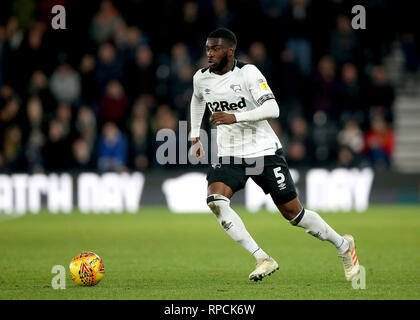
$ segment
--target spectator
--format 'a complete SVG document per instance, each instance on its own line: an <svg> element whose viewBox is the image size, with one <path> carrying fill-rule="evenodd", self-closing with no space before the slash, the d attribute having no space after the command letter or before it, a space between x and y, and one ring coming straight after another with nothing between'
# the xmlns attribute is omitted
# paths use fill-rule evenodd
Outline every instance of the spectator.
<svg viewBox="0 0 420 320"><path fill-rule="evenodd" d="M174 108L178 114L182 119L186 119L187 115L188 107L190 103L192 95L192 79L194 72L192 66L188 64L181 67L175 77L172 81L170 87L172 102Z"/></svg>
<svg viewBox="0 0 420 320"><path fill-rule="evenodd" d="M125 136L121 132L115 124L111 122L108 122L103 125L102 133L99 139L98 150L98 169L103 172L110 171L121 171L125 169L127 158L127 144Z"/></svg>
<svg viewBox="0 0 420 320"><path fill-rule="evenodd" d="M77 116L75 123L75 128L78 136L82 138L84 143L88 145L90 152L93 152L96 140L97 124L96 118L94 113L90 108L86 106L82 106L78 111Z"/></svg>
<svg viewBox="0 0 420 320"><path fill-rule="evenodd" d="M394 150L394 132L385 121L382 117L374 117L371 121L371 128L365 135L365 148L364 152L366 155L371 165L377 169L381 169L389 167L392 154Z"/></svg>
<svg viewBox="0 0 420 320"><path fill-rule="evenodd" d="M95 165L90 147L86 140L82 138L77 138L72 144L72 168L78 171L87 171L95 169Z"/></svg>
<svg viewBox="0 0 420 320"><path fill-rule="evenodd" d="M223 27L229 28L231 23L232 23L233 18L234 18L228 7L227 0L214 0L212 1L213 9L213 24L214 28L218 28Z"/></svg>
<svg viewBox="0 0 420 320"><path fill-rule="evenodd" d="M312 30L311 12L307 0L290 0L290 6L286 9L285 16L285 30L287 33L287 38L285 46L288 51L291 51L296 59L296 62L302 75L309 76L312 71L312 46L310 42L310 37Z"/></svg>
<svg viewBox="0 0 420 320"><path fill-rule="evenodd" d="M51 93L49 86L49 80L47 76L43 71L37 70L32 75L29 83L28 92L27 92L29 96L37 96L42 101L43 109L46 113L52 112L56 104L55 99Z"/></svg>
<svg viewBox="0 0 420 320"><path fill-rule="evenodd" d="M199 6L197 2L192 0L188 0L183 4L182 17L178 22L179 26L174 28L175 30L173 39L180 39L184 43L185 43L194 60L198 60L202 53L202 40L206 37L208 32L207 27L209 23L204 16L199 14Z"/></svg>
<svg viewBox="0 0 420 320"><path fill-rule="evenodd" d="M4 165L7 171L11 172L18 171L25 171L26 164L23 147L22 146L22 133L20 128L16 125L12 125L5 130L2 152Z"/></svg>
<svg viewBox="0 0 420 320"><path fill-rule="evenodd" d="M351 63L347 63L343 65L341 72L341 78L337 85L336 91L334 92L335 104L337 108L337 111L340 115L340 119L344 122L350 119L356 119L360 122L364 121L365 117L364 113L363 93L361 84L359 80L358 72L355 66Z"/></svg>
<svg viewBox="0 0 420 320"><path fill-rule="evenodd" d="M349 148L351 152L357 155L361 154L363 150L364 146L364 138L363 133L360 127L357 122L353 120L350 120L345 123L344 127L338 134L337 139L339 146Z"/></svg>
<svg viewBox="0 0 420 320"><path fill-rule="evenodd" d="M120 22L116 24L116 26L112 39L110 39L110 43L111 42L115 45L116 49L122 53L123 59L125 59L125 55L124 57L125 52L124 51L127 41L128 26L124 20L121 20Z"/></svg>
<svg viewBox="0 0 420 320"><path fill-rule="evenodd" d="M0 99L2 102L3 103L13 98L16 98L17 96L12 86L8 85L3 85L0 90Z"/></svg>
<svg viewBox="0 0 420 320"><path fill-rule="evenodd" d="M406 32L402 34L402 39L401 43L402 47L402 51L404 55L404 68L410 73L415 73L418 71L420 64L420 54L419 45L415 38L415 34L410 32Z"/></svg>
<svg viewBox="0 0 420 320"><path fill-rule="evenodd" d="M99 45L105 42L113 39L116 30L119 24L123 22L123 20L116 8L110 0L102 0L99 9L93 18L90 28L90 33L93 40Z"/></svg>
<svg viewBox="0 0 420 320"><path fill-rule="evenodd" d="M271 81L273 77L273 71L272 73L273 68L271 59L267 56L266 49L265 45L261 42L257 41L252 43L249 49L249 54L250 62L256 66L265 76L266 77L268 82L271 83Z"/></svg>
<svg viewBox="0 0 420 320"><path fill-rule="evenodd" d="M45 29L43 25L38 23L34 25L26 36L19 25L19 21L17 18L13 17L9 19L6 29L7 39L4 51L4 60L8 62L3 64L4 72L4 81L12 86L18 94L22 95L25 94L29 80L34 71L39 70L47 70L49 63L48 54L43 45L44 33Z"/></svg>
<svg viewBox="0 0 420 320"><path fill-rule="evenodd" d="M135 26L127 27L125 42L121 46L124 53L124 60L131 63L135 61L136 57L136 53L138 48L143 45L148 45L148 40L147 36L144 31L139 28Z"/></svg>
<svg viewBox="0 0 420 320"><path fill-rule="evenodd" d="M22 50L22 57L30 57L30 59L24 59L21 61L26 83L29 79L33 72L39 69L45 72L50 73L51 69L49 62L50 62L48 49L45 44L45 38L46 26L40 22L35 22L29 30L26 41L23 42L21 50Z"/></svg>
<svg viewBox="0 0 420 320"><path fill-rule="evenodd" d="M10 125L19 124L22 112L21 113L21 109L20 102L18 98L14 93L13 89L9 86L3 86L0 95L0 141L4 140L5 129Z"/></svg>
<svg viewBox="0 0 420 320"><path fill-rule="evenodd" d="M313 157L315 165L325 166L329 165L335 161L336 157L336 151L337 145L336 136L338 131L336 122L328 118L327 114L323 111L317 111L313 116L313 126L311 130L314 148Z"/></svg>
<svg viewBox="0 0 420 320"><path fill-rule="evenodd" d="M173 168L177 167L173 165L165 165L162 167L161 164L156 162L156 158L160 159L161 154L158 150L162 151L163 150L158 148L165 143L165 150L178 150L178 145L179 141L178 137L179 133L177 129L178 129L178 119L176 115L170 107L166 103L158 106L157 110L152 123L152 128L155 135L161 130L169 130L175 134L170 136L172 137L163 142L159 141L154 141L153 154L157 155L153 159L153 166L162 168ZM175 139L172 138L175 137ZM168 155L163 156L169 156Z"/></svg>
<svg viewBox="0 0 420 320"><path fill-rule="evenodd" d="M136 170L144 171L148 168L149 164L149 151L148 126L146 120L139 118L134 118L131 124L131 133L130 154L130 158L132 162L132 167Z"/></svg>
<svg viewBox="0 0 420 320"><path fill-rule="evenodd" d="M355 33L351 26L350 20L347 16L343 15L338 15L336 22L336 29L332 32L330 42L330 50L331 54L335 60L339 68L346 63L353 63L357 64L360 62L358 56L359 42Z"/></svg>
<svg viewBox="0 0 420 320"><path fill-rule="evenodd" d="M281 124L279 120L280 119L271 119L269 120L268 120L270 125L277 136L281 137L286 134L284 132Z"/></svg>
<svg viewBox="0 0 420 320"><path fill-rule="evenodd" d="M70 105L66 103L60 103L57 107L55 114L56 114L55 119L59 121L63 127L64 133L65 138L70 140L74 138L73 133L74 135L74 125L73 120L74 120L72 115L73 113L72 109Z"/></svg>
<svg viewBox="0 0 420 320"><path fill-rule="evenodd" d="M117 53L115 47L111 43L107 42L102 44L99 48L98 53L98 57L96 65L96 79L99 90L99 94L101 95L104 93L106 85L112 80L116 80L121 81L123 74L123 63Z"/></svg>
<svg viewBox="0 0 420 320"><path fill-rule="evenodd" d="M114 80L109 83L106 88L106 92L103 98L100 100L98 113L99 119L101 123L110 122L114 122L120 127L124 126L129 101L125 94L124 89L118 81Z"/></svg>
<svg viewBox="0 0 420 320"><path fill-rule="evenodd" d="M301 100L302 86L304 80L300 73L299 69L296 63L295 58L292 51L287 50L283 50L280 55L279 60L275 68L278 71L274 73L274 85L271 86L271 88L275 93L276 98L282 103L290 103L296 100ZM289 108L284 108L287 110Z"/></svg>
<svg viewBox="0 0 420 320"><path fill-rule="evenodd" d="M291 167L299 167L306 166L306 162L307 150L305 145L300 141L297 140L293 140L289 142L288 147L287 155L288 159L288 163L289 163Z"/></svg>
<svg viewBox="0 0 420 320"><path fill-rule="evenodd" d="M186 65L191 65L191 60L189 55L187 46L185 44L181 43L177 43L172 46L171 53L171 59L170 63L171 69L171 74L176 75L180 70L180 69Z"/></svg>
<svg viewBox="0 0 420 320"><path fill-rule="evenodd" d="M27 163L27 171L34 173L43 172L44 168L43 149L45 142L45 136L43 132L38 129L33 129L27 137L27 141L25 145L25 152Z"/></svg>
<svg viewBox="0 0 420 320"><path fill-rule="evenodd" d="M82 57L79 68L81 88L81 92L80 96L82 103L86 103L91 104L98 100L99 95L99 91L98 84L96 80L95 67L96 69L96 60L94 56L90 54L86 54Z"/></svg>
<svg viewBox="0 0 420 320"><path fill-rule="evenodd" d="M334 120L337 116L337 111L334 104L333 98L336 92L337 88L337 84L335 79L336 73L336 66L334 61L330 56L325 56L319 61L318 65L318 69L316 74L313 80L312 89L312 99L311 108L308 113L308 116L311 117L318 111L322 111L326 113Z"/></svg>
<svg viewBox="0 0 420 320"><path fill-rule="evenodd" d="M37 96L33 96L28 99L26 106L26 117L22 127L23 127L23 132L25 136L29 136L32 131L36 130L43 131L45 126L44 110L43 105L41 99Z"/></svg>
<svg viewBox="0 0 420 320"><path fill-rule="evenodd" d="M161 129L166 129L177 130L178 124L178 120L176 115L175 114L168 105L164 104L158 106L154 119L154 127L155 131L157 131Z"/></svg>
<svg viewBox="0 0 420 320"><path fill-rule="evenodd" d="M81 88L81 82L79 74L67 63L63 63L55 70L51 77L50 84L50 89L54 97L58 103L62 103L62 102L71 104L75 102L80 98Z"/></svg>
<svg viewBox="0 0 420 320"><path fill-rule="evenodd" d="M132 110L132 118L144 119L148 119L149 117L149 107L150 107L145 101L140 98L134 102L134 104Z"/></svg>
<svg viewBox="0 0 420 320"><path fill-rule="evenodd" d="M46 171L61 171L68 170L71 165L71 148L68 148L71 144L69 139L66 136L65 127L58 119L54 119L50 121L48 132L48 137L43 149L44 167Z"/></svg>
<svg viewBox="0 0 420 320"><path fill-rule="evenodd" d="M288 146L288 160L291 166L299 167L307 167L312 163L313 145L308 129L308 125L305 119L301 117L295 117L291 122Z"/></svg>
<svg viewBox="0 0 420 320"><path fill-rule="evenodd" d="M4 26L0 25L0 88L1 88L3 81L3 68L4 70L3 64L3 60L4 52L6 41L6 30Z"/></svg>
<svg viewBox="0 0 420 320"><path fill-rule="evenodd" d="M0 124L5 125L8 123L17 123L19 122L20 112L20 103L17 97L13 96L10 98L8 98L3 107L0 111Z"/></svg>
<svg viewBox="0 0 420 320"><path fill-rule="evenodd" d="M394 88L389 82L387 76L385 68L381 65L377 65L372 68L371 79L366 91L365 97L367 105L371 113L371 115L376 116L376 115L381 116L391 123L393 122L393 114L392 107L395 97Z"/></svg>
<svg viewBox="0 0 420 320"><path fill-rule="evenodd" d="M135 62L127 65L125 75L124 85L127 89L127 93L130 98L134 100L136 98L141 94L154 94L157 81L156 80L156 69L154 63L154 58L153 53L151 49L148 45L143 45L137 48Z"/></svg>
<svg viewBox="0 0 420 320"><path fill-rule="evenodd" d="M8 64L7 65L11 71L19 67L18 65L19 61L18 60L20 56L20 50L22 46L24 39L25 35L17 17L12 15L8 20L6 26L6 47L10 56L7 57Z"/></svg>
<svg viewBox="0 0 420 320"><path fill-rule="evenodd" d="M359 166L359 163L358 158L350 148L345 146L341 146L338 151L336 167L341 168L349 168L347 169L353 168Z"/></svg>
<svg viewBox="0 0 420 320"><path fill-rule="evenodd" d="M289 4L289 0L259 0L261 6L263 11L264 15L265 30L274 30L280 26L283 17ZM275 48L274 52L278 52L277 50L279 45L278 43L272 43ZM269 35L265 35L268 42L270 39Z"/></svg>

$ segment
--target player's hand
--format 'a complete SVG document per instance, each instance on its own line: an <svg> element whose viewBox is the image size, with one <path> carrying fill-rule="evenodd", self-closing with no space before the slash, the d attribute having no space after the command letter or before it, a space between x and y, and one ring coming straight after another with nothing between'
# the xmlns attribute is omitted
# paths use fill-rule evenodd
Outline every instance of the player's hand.
<svg viewBox="0 0 420 320"><path fill-rule="evenodd" d="M190 154L198 159L201 159L205 154L204 150L199 138L195 138L192 142L192 145L190 149Z"/></svg>
<svg viewBox="0 0 420 320"><path fill-rule="evenodd" d="M230 124L236 123L236 118L234 114L230 114L223 112L214 112L210 118L211 123L212 123L217 126L223 124L227 125Z"/></svg>

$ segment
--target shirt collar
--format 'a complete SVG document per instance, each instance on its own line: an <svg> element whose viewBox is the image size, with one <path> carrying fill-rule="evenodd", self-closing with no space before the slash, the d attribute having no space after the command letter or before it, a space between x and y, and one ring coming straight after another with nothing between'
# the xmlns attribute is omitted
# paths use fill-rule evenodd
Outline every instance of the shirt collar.
<svg viewBox="0 0 420 320"><path fill-rule="evenodd" d="M232 66L231 71L233 71L235 69L237 62L236 58L235 60L234 58L233 68Z"/></svg>

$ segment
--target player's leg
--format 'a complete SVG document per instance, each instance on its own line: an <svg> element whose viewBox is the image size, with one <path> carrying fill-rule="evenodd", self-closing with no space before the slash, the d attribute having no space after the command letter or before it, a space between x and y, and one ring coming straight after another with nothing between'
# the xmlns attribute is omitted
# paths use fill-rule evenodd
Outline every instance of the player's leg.
<svg viewBox="0 0 420 320"><path fill-rule="evenodd" d="M271 274L278 269L278 264L261 249L249 233L240 217L230 206L230 199L234 193L244 187L247 179L244 173L244 168L227 165L219 165L209 167L207 178L209 185L207 203L222 227L230 237L255 257L257 267L249 276L250 280L259 281L264 277Z"/></svg>
<svg viewBox="0 0 420 320"><path fill-rule="evenodd" d="M334 245L338 252L338 256L342 260L346 279L350 281L359 273L359 264L355 249L355 244L353 236L349 235L341 236L323 220L319 214L313 211L303 208L297 197L295 199L283 204L277 204L278 209L282 214L292 225L304 228L306 232L321 240L328 241Z"/></svg>
<svg viewBox="0 0 420 320"><path fill-rule="evenodd" d="M274 156L270 156L264 169L264 174L260 176L253 178L256 183L260 185L266 193L270 193L271 197L281 213L293 226L304 228L306 232L321 240L330 242L334 245L343 261L346 279L349 280L358 272L358 263L355 251L354 240L352 236L348 235L341 236L323 220L321 216L314 211L303 208L297 196L293 180L290 174L287 163L281 151Z"/></svg>
<svg viewBox="0 0 420 320"><path fill-rule="evenodd" d="M340 235L325 222L319 214L313 211L303 208L297 196L295 198L285 203L279 204L278 200L276 206L282 214L293 226L297 226L305 229L307 233L321 240L331 242L335 247L340 255L341 254L347 251L349 247L349 243L344 237Z"/></svg>
<svg viewBox="0 0 420 320"><path fill-rule="evenodd" d="M219 223L229 236L254 256L257 260L267 258L268 256L258 245L248 232L241 218L230 206L230 199L233 195L233 191L229 186L222 182L215 182L209 185L208 190L207 204L217 219Z"/></svg>

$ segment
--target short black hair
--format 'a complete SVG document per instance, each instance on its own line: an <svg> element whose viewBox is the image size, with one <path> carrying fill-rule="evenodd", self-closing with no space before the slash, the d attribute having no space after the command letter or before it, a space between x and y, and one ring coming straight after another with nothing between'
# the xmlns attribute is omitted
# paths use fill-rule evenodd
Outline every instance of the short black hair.
<svg viewBox="0 0 420 320"><path fill-rule="evenodd" d="M237 40L235 34L230 30L226 28L218 28L210 33L207 38L221 38L227 41L236 48L237 42Z"/></svg>

